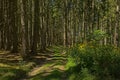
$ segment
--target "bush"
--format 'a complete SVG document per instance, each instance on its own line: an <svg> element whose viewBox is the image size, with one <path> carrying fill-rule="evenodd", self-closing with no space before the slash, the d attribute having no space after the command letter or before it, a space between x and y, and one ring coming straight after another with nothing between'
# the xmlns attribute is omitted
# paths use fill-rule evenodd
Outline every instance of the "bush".
<svg viewBox="0 0 120 80"><path fill-rule="evenodd" d="M68 80L96 80L94 75L91 74L87 68L82 68L80 72L76 73L77 72L72 72L70 75L69 73Z"/></svg>
<svg viewBox="0 0 120 80"><path fill-rule="evenodd" d="M90 74L89 70L87 68L83 68L80 73L80 76L78 76L78 79L83 80L95 80L95 77L94 76Z"/></svg>
<svg viewBox="0 0 120 80"><path fill-rule="evenodd" d="M72 62L75 64L76 64L77 67L75 67L79 69L78 70L76 68L77 72L79 70L79 71L83 69L83 68L87 68L90 72L92 74L96 76L97 76L98 80L102 78L102 80L106 80L106 76L107 78L107 80L112 80L113 77L113 79L117 78L115 79L120 79L120 75L119 77L120 73L120 52L119 48L116 48L112 46L105 46L97 45L95 46L94 44L94 46L90 44L81 44L76 46L72 48L71 49L69 53L68 52L68 57L71 58ZM69 64L70 60L70 58L68 61Z"/></svg>

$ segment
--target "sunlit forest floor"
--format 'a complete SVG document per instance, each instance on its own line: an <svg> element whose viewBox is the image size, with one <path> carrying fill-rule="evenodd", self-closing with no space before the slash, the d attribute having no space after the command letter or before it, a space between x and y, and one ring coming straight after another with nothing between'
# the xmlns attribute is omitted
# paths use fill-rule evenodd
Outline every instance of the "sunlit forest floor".
<svg viewBox="0 0 120 80"><path fill-rule="evenodd" d="M0 51L0 80L65 80L65 73L64 75L66 60L67 62L65 52L59 50L58 52L56 51L52 52L38 53L38 55L34 56L28 61L22 61L22 57L21 59L20 55L11 53L8 51Z"/></svg>
<svg viewBox="0 0 120 80"><path fill-rule="evenodd" d="M38 54L30 57L28 60L25 61L24 62L19 54L20 53L11 53L8 51L0 51L0 80L120 80L120 76L119 78L120 72L120 49L116 47L113 46L95 45L89 43L79 44L73 47L69 48L63 48L63 46L56 46L48 48L47 51L42 52L38 52Z"/></svg>

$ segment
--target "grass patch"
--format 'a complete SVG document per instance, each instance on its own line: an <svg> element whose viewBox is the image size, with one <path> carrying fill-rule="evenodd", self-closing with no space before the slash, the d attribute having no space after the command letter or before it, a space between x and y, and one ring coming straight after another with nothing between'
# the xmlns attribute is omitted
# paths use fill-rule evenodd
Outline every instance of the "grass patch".
<svg viewBox="0 0 120 80"><path fill-rule="evenodd" d="M30 62L28 63L26 63L22 64L24 63L19 63L19 65L13 65L15 66L11 65L13 66L6 64L0 63L0 80L18 80L23 78L27 76L26 74L31 70L34 65L34 63Z"/></svg>
<svg viewBox="0 0 120 80"><path fill-rule="evenodd" d="M1 55L4 57L1 57L2 61L0 64L0 80L17 80L25 78L28 78L28 80L64 80L63 77L64 77L63 73L65 69L64 68L66 61L66 56L67 55L63 54L63 50L64 50L62 46L53 46L55 47L51 47L51 51L54 51L49 54L45 54L44 52L44 54L40 53L38 56L34 56L30 61L31 62L22 61L20 56L18 55L6 53L4 54L2 53ZM42 59L43 59L44 57L44 61L38 61ZM36 61L38 62L36 65ZM5 56L6 55L8 56Z"/></svg>
<svg viewBox="0 0 120 80"><path fill-rule="evenodd" d="M49 75L45 75L45 73L41 73L41 74L39 74L30 79L30 80L62 80L62 77L64 77L62 76L64 74L58 70L55 70L49 73ZM46 73L47 74L47 73ZM44 75L43 74L44 74ZM43 75L43 76L42 75Z"/></svg>
<svg viewBox="0 0 120 80"><path fill-rule="evenodd" d="M2 67L4 68L0 67L0 80L17 80L22 78L26 76L26 72L24 70L11 68L6 68Z"/></svg>

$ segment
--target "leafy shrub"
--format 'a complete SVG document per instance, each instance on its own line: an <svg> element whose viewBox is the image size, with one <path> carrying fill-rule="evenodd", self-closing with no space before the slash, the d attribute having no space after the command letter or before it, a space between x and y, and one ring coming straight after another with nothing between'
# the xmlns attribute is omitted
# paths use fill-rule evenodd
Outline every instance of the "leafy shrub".
<svg viewBox="0 0 120 80"><path fill-rule="evenodd" d="M91 36L91 39L95 40L96 41L102 40L101 39L106 37L106 33L104 31L100 30L94 30L94 31Z"/></svg>
<svg viewBox="0 0 120 80"><path fill-rule="evenodd" d="M80 73L80 76L78 76L78 79L83 80L95 80L95 77L88 72L90 71L86 68L83 68Z"/></svg>
<svg viewBox="0 0 120 80"><path fill-rule="evenodd" d="M91 34L87 36L87 40L89 41L93 41L97 42L105 38L106 37L108 37L108 35L106 34L107 33L101 30L94 30Z"/></svg>
<svg viewBox="0 0 120 80"><path fill-rule="evenodd" d="M95 46L94 44L94 46L88 43L89 44L81 44L76 46L71 49L68 55L68 57L71 58L72 62L75 64L76 64L77 67L75 67L79 69L78 70L76 68L77 72L79 70L79 71L83 69L83 68L87 68L90 72L92 74L99 77L97 78L100 79L102 78L103 80L107 80L103 78L107 78L106 77L111 79L108 80L112 80L112 78L120 79L120 75L119 77L120 73L120 52L119 48L116 48L112 46L105 46L97 45ZM68 61L69 64L70 58Z"/></svg>
<svg viewBox="0 0 120 80"><path fill-rule="evenodd" d="M95 80L95 76L92 75L87 68L82 68L80 72L76 73L75 72L71 73L68 77L68 80Z"/></svg>

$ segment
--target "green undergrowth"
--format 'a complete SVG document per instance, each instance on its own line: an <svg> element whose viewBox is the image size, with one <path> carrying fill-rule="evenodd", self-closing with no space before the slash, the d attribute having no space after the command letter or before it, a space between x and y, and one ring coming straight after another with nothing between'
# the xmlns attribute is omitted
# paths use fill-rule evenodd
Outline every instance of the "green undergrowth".
<svg viewBox="0 0 120 80"><path fill-rule="evenodd" d="M68 53L68 61L66 65L68 79L69 78L71 78L67 80L120 80L120 75L119 77L120 73L120 49L116 47L109 45L103 46L105 45L99 45L88 43L83 43L85 44L80 44L73 47L72 47Z"/></svg>
<svg viewBox="0 0 120 80"><path fill-rule="evenodd" d="M54 54L52 54L51 60L46 63L40 67L38 68L38 72L36 69L37 74L31 77L30 80L65 80L66 75L65 74L65 65L67 61L66 59L66 55L67 54L63 53L65 49L61 46L53 46L50 48L48 48L54 52Z"/></svg>
<svg viewBox="0 0 120 80"><path fill-rule="evenodd" d="M21 69L7 68L0 67L0 80L15 80L20 79L26 76L26 72L25 71Z"/></svg>
<svg viewBox="0 0 120 80"><path fill-rule="evenodd" d="M64 74L58 70L55 70L51 71L48 75L44 76L41 75L45 73L42 73L38 74L31 79L29 80L62 80L62 76L63 78L62 74Z"/></svg>
<svg viewBox="0 0 120 80"><path fill-rule="evenodd" d="M56 55L60 53L61 53L67 49L63 47L65 46L52 46L48 48L48 49L56 54L53 55Z"/></svg>
<svg viewBox="0 0 120 80"><path fill-rule="evenodd" d="M17 66L16 64L12 65L14 64L11 65L3 63L0 63L0 80L19 80L27 76L26 73L27 75L27 71L28 72L33 68L34 64L33 62L25 63L27 62L21 61L19 62L18 62Z"/></svg>
<svg viewBox="0 0 120 80"><path fill-rule="evenodd" d="M10 61L10 63L8 62L0 63L0 80L19 80L27 78L30 78L27 80L64 80L66 76L64 72L65 72L64 66L65 66L67 60L66 59L66 55L65 50L63 46L53 46L48 49L50 49L52 53L48 54L45 53L37 56L39 58L35 58L35 59L33 62L32 60L28 61L22 61L21 59L19 60L15 63L11 62L12 59L14 62L14 59L10 57L9 58L5 58L6 61ZM46 61L44 62L39 64L38 62L37 65L35 61L41 62L39 61L41 57L45 57ZM28 74L28 73L30 73L29 77ZM15 55L14 57L16 57ZM9 57L9 54L8 55ZM30 76L31 75L33 76Z"/></svg>

